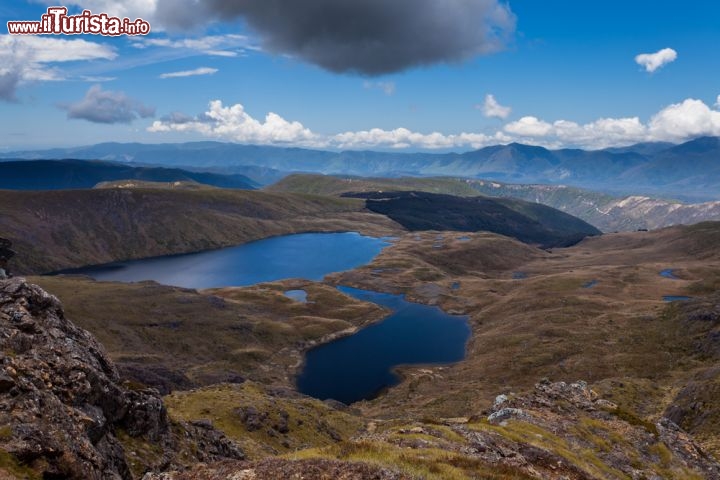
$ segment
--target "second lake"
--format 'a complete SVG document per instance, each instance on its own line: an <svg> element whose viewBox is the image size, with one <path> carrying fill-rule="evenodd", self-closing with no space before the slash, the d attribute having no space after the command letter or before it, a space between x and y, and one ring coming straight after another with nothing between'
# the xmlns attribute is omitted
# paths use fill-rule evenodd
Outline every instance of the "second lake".
<svg viewBox="0 0 720 480"><path fill-rule="evenodd" d="M382 321L364 328L352 335L314 348L307 353L304 368L297 380L298 390L307 395L321 399L332 399L348 404L365 399L373 398L389 387L396 385L400 379L392 370L397 366L415 364L442 364L460 361L465 357L465 347L471 333L467 317L447 314L437 307L422 305L406 301L403 296L362 290L346 287L337 287L344 293L360 300L372 302L390 308L394 312Z"/></svg>

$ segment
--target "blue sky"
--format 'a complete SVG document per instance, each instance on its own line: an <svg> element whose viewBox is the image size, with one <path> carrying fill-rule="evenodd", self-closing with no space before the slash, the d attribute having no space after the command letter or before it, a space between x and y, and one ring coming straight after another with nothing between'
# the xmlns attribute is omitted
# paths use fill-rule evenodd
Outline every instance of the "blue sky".
<svg viewBox="0 0 720 480"><path fill-rule="evenodd" d="M460 151L514 141L556 147L600 148L646 141L681 141L702 135L720 135L720 57L716 53L720 43L720 2L705 0L686 2L655 1L483 0L397 0L393 9L376 0L339 0L331 18L325 0L287 0L211 3L196 12L177 10L186 3L173 0L75 1L67 5L72 14L84 9L150 20L154 31L146 37L56 36L0 36L0 149L7 150L82 145L108 141L153 143L213 140L323 148L355 148ZM3 29L8 20L39 20L48 4L18 1L0 6ZM307 31L319 23L351 45L338 55L336 38L327 45ZM373 25L344 24L348 17L368 15ZM369 43L380 47L366 58L355 47ZM652 54L643 65L635 60L639 54ZM308 39L321 45L309 52ZM272 2L275 8L271 15L263 9ZM388 52L384 63L374 62ZM374 28L379 23L389 30Z"/></svg>

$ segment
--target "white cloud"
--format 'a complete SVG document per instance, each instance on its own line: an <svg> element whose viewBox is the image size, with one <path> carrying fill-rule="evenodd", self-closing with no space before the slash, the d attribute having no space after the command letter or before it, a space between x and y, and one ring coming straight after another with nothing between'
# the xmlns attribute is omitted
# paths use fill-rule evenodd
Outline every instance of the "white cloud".
<svg viewBox="0 0 720 480"><path fill-rule="evenodd" d="M671 48L665 48L654 53L649 53L637 55L635 58L636 63L643 67L646 71L651 73L667 64L676 60L678 56L677 52Z"/></svg>
<svg viewBox="0 0 720 480"><path fill-rule="evenodd" d="M219 99L210 102L208 111L192 119L184 118L180 120L168 118L153 122L147 131L154 132L197 132L206 136L235 141L241 143L266 144L289 144L305 146L320 146L324 144L321 138L298 122L289 122L273 112L267 114L264 123L250 116L241 104L225 107Z"/></svg>
<svg viewBox="0 0 720 480"><path fill-rule="evenodd" d="M218 72L218 69L214 68L206 67L201 67L192 70L164 73L159 76L161 79L176 78L207 75L212 75Z"/></svg>
<svg viewBox="0 0 720 480"><path fill-rule="evenodd" d="M653 116L649 124L649 134L653 139L672 141L680 141L688 138L707 135L720 136L720 112L713 110L702 101L694 99L687 99L681 103L670 105Z"/></svg>
<svg viewBox="0 0 720 480"><path fill-rule="evenodd" d="M396 91L396 84L391 81L379 81L375 82L369 81L365 81L363 85L365 89L374 89L381 90L384 94L389 96L393 95Z"/></svg>
<svg viewBox="0 0 720 480"><path fill-rule="evenodd" d="M716 102L714 106L718 109L720 109L720 95L718 95L716 101Z"/></svg>
<svg viewBox="0 0 720 480"><path fill-rule="evenodd" d="M520 141L549 146L576 146L592 149L596 149L642 142L659 141L678 142L705 135L720 136L720 112L712 109L702 101L694 99L687 99L682 102L665 107L655 115L645 124L638 117L622 118L604 118L582 125L571 121L561 120L550 123L534 117L525 117L504 127L506 133L519 137Z"/></svg>
<svg viewBox="0 0 720 480"><path fill-rule="evenodd" d="M370 148L413 148L430 150L480 148L491 145L519 142L554 148L575 147L598 149L652 141L678 142L705 135L720 136L720 111L714 110L700 100L688 99L662 109L644 124L639 117L613 118L601 118L583 125L566 119L549 122L533 116L527 116L505 125L502 129L492 133L465 132L457 134L446 134L438 132L422 133L403 128L388 130L376 128L325 135L313 132L297 121L288 121L274 113L268 113L264 122L252 118L240 104L226 107L218 100L211 102L209 111L195 117L175 113L154 123L147 129L152 132L190 132L242 143L279 144L321 148L325 147L351 149Z"/></svg>
<svg viewBox="0 0 720 480"><path fill-rule="evenodd" d="M232 57L236 57L246 50L252 50L257 47L252 46L248 37L243 35L233 34L227 34L223 35L212 35L195 38L172 39L168 38L148 37L133 38L133 46L140 49L144 49L150 47L158 47L200 53L213 56Z"/></svg>
<svg viewBox="0 0 720 480"><path fill-rule="evenodd" d="M494 136L490 136L480 133L463 133L455 135L447 135L437 132L426 134L411 131L405 128L400 128L392 130L385 130L376 128L367 131L347 132L335 135L329 138L330 145L339 148L349 149L362 148L371 148L375 147L400 149L409 148L418 148L431 150L436 149L449 149L462 146L475 148L479 148L508 140L500 134Z"/></svg>
<svg viewBox="0 0 720 480"><path fill-rule="evenodd" d="M552 131L553 127L552 125L537 118L532 116L527 116L508 124L504 128L505 132L523 137L543 137L548 135Z"/></svg>
<svg viewBox="0 0 720 480"><path fill-rule="evenodd" d="M40 0L40 2L48 6L61 5L78 7L80 9L86 9L90 10L94 13L106 13L110 16L116 16L122 18L127 17L133 20L137 18L142 18L147 21L153 19L157 8L157 0L70 0L63 2L58 2L55 0Z"/></svg>
<svg viewBox="0 0 720 480"><path fill-rule="evenodd" d="M484 104L480 105L476 105L476 108L482 111L485 116L489 118L496 118L505 119L511 114L512 110L510 107L500 105L492 94L488 94L485 98Z"/></svg>
<svg viewBox="0 0 720 480"><path fill-rule="evenodd" d="M117 54L114 48L110 46L81 39L62 39L38 36L22 36L0 35L0 99L10 100L14 98L16 88L24 82L33 81L54 81L66 79L67 75L56 65L68 62L102 60L111 60L116 58Z"/></svg>

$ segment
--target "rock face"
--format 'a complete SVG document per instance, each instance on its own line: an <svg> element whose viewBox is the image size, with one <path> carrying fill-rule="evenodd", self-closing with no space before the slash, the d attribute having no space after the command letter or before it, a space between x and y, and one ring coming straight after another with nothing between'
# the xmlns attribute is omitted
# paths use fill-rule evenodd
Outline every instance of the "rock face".
<svg viewBox="0 0 720 480"><path fill-rule="evenodd" d="M0 237L0 280L4 280L9 276L8 263L11 258L15 255L15 251L11 250L12 243L8 240Z"/></svg>
<svg viewBox="0 0 720 480"><path fill-rule="evenodd" d="M189 462L218 460L223 458L242 459L243 455L230 441L214 430L181 425L171 425L161 398L155 390L133 391L122 386L116 369L94 337L65 318L60 302L53 296L19 278L0 281L0 387L0 450L9 453L0 465L0 478L19 469L28 469L42 478L101 479L134 479L125 444L131 442L134 447L145 442L157 445L163 452L155 465L146 465L146 469L159 469L178 465L182 453ZM202 446L189 455L183 448L183 442Z"/></svg>

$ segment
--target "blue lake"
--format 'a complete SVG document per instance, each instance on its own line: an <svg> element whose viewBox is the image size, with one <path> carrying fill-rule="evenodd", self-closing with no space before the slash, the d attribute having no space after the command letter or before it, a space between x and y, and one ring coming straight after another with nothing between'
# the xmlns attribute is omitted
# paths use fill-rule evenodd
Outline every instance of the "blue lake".
<svg viewBox="0 0 720 480"><path fill-rule="evenodd" d="M662 297L665 302L685 302L689 301L693 299L693 297L676 295L666 295Z"/></svg>
<svg viewBox="0 0 720 480"><path fill-rule="evenodd" d="M329 273L350 270L368 263L388 245L387 239L369 237L354 233L311 233L275 237L234 247L191 254L167 256L88 267L60 272L71 274L85 274L98 280L128 282L153 280L163 284L191 288L212 288L230 286L244 286L290 278L302 278L310 280L320 280Z"/></svg>
<svg viewBox="0 0 720 480"><path fill-rule="evenodd" d="M674 274L674 269L664 269L666 270L662 270L659 274L664 277L670 279L676 280L680 279Z"/></svg>
<svg viewBox="0 0 720 480"><path fill-rule="evenodd" d="M466 317L449 315L438 308L407 302L402 296L338 287L343 292L361 300L373 302L391 309L393 313L382 321L362 329L355 334L318 347L307 353L305 368L296 381L301 392L320 399L332 398L348 404L376 396L384 389L398 383L399 379L391 370L398 365L451 363L462 360L471 331ZM87 275L102 281L134 282L152 280L163 284L198 289L231 286L244 286L290 278L321 280L329 273L350 270L369 263L389 244L387 239L367 237L354 233L333 233L329 234L302 234L277 237L228 248L191 254L160 257L68 270L59 273ZM285 295L299 302L307 302L307 292L300 290L287 290Z"/></svg>
<svg viewBox="0 0 720 480"><path fill-rule="evenodd" d="M471 333L467 317L447 314L437 307L416 304L406 301L403 296L373 292L346 287L339 287L340 291L360 300L372 302L390 308L394 312L381 322L369 326L352 335L315 348L307 353L304 368L297 380L298 390L305 394L320 399L333 399L348 404L375 397L385 389L397 384L400 379L392 371L395 366L414 364L442 364L460 361L464 358L466 345Z"/></svg>

